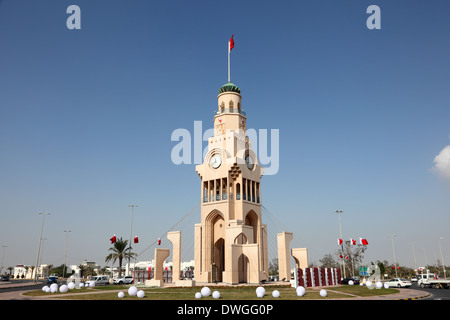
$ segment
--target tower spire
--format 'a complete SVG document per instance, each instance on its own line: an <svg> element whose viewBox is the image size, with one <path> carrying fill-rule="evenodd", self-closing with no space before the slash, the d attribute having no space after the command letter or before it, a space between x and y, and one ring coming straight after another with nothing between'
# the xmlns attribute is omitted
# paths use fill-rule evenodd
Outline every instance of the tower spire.
<svg viewBox="0 0 450 320"><path fill-rule="evenodd" d="M228 43L228 82L231 82L230 65L230 55L232 48L233 50L234 44L234 38L233 40L234 33L231 37L231 38Z"/></svg>

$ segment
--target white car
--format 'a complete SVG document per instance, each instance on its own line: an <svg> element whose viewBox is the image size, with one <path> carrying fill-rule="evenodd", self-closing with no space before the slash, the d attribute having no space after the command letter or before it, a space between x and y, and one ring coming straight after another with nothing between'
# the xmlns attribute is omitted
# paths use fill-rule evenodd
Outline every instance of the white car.
<svg viewBox="0 0 450 320"><path fill-rule="evenodd" d="M108 276L92 276L89 281L86 281L86 285L91 286L91 283L93 286L102 285L108 285L110 284Z"/></svg>
<svg viewBox="0 0 450 320"><path fill-rule="evenodd" d="M125 276L118 278L114 279L114 284L129 284L133 283L133 276Z"/></svg>
<svg viewBox="0 0 450 320"><path fill-rule="evenodd" d="M411 287L412 285L412 283L408 280L399 278L395 278L386 282L386 284L390 287L398 287L396 288Z"/></svg>

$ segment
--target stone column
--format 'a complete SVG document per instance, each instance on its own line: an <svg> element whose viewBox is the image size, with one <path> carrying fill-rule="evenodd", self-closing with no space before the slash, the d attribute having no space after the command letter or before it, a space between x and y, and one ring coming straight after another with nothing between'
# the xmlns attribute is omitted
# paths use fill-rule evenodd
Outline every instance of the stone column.
<svg viewBox="0 0 450 320"><path fill-rule="evenodd" d="M173 231L167 233L167 239L172 242L173 248L172 254L173 258L172 281L173 282L180 280L180 275L181 253L181 231Z"/></svg>
<svg viewBox="0 0 450 320"><path fill-rule="evenodd" d="M278 253L278 258L279 276L279 280L285 279L285 281L290 281L291 276L290 273L290 243L293 238L293 234L290 232L283 232L278 234L277 233Z"/></svg>

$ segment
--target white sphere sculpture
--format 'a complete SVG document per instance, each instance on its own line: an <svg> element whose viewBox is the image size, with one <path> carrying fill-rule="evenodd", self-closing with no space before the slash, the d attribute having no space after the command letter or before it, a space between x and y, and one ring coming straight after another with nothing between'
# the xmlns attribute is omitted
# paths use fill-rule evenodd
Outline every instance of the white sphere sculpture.
<svg viewBox="0 0 450 320"><path fill-rule="evenodd" d="M202 296L206 297L210 295L211 293L211 292L210 288L206 287L203 287L201 290L201 292Z"/></svg>
<svg viewBox="0 0 450 320"><path fill-rule="evenodd" d="M79 287L81 288L85 286L86 285L82 282L80 282Z"/></svg>
<svg viewBox="0 0 450 320"><path fill-rule="evenodd" d="M46 292L47 288L48 289L50 288L46 285L42 287L42 291L45 292Z"/></svg>
<svg viewBox="0 0 450 320"><path fill-rule="evenodd" d="M296 288L297 297L298 296L302 296L304 295L306 291L304 287L302 286L300 286Z"/></svg>
<svg viewBox="0 0 450 320"><path fill-rule="evenodd" d="M384 287L385 289L389 289L389 284L388 283L384 283Z"/></svg>
<svg viewBox="0 0 450 320"><path fill-rule="evenodd" d="M372 285L372 283L369 279L367 282L366 280L366 286L368 287Z"/></svg>
<svg viewBox="0 0 450 320"><path fill-rule="evenodd" d="M327 295L327 294L326 290L322 289L323 290L319 290L321 291L319 292L321 297L326 297Z"/></svg>
<svg viewBox="0 0 450 320"><path fill-rule="evenodd" d="M280 296L280 292L278 290L274 290L272 293L272 296L275 298L279 298Z"/></svg>
<svg viewBox="0 0 450 320"><path fill-rule="evenodd" d="M90 281L89 283L89 287L95 287L95 282L94 281Z"/></svg>
<svg viewBox="0 0 450 320"><path fill-rule="evenodd" d="M59 291L62 293L64 293L68 291L68 286L64 284L60 286Z"/></svg>
<svg viewBox="0 0 450 320"><path fill-rule="evenodd" d="M56 283L52 283L54 284L51 284L50 288L50 292L54 293L58 291L58 285Z"/></svg>
<svg viewBox="0 0 450 320"><path fill-rule="evenodd" d="M377 283L376 281L376 285L375 283L377 289L379 289L383 287L383 285L379 280Z"/></svg>
<svg viewBox="0 0 450 320"><path fill-rule="evenodd" d="M50 293L51 291L50 287L47 287L45 291L46 293Z"/></svg>
<svg viewBox="0 0 450 320"><path fill-rule="evenodd" d="M124 296L124 292L120 291L118 294L118 298L123 298Z"/></svg>
<svg viewBox="0 0 450 320"><path fill-rule="evenodd" d="M138 290L135 286L131 286L128 290L128 292L129 296L133 296L137 295Z"/></svg>
<svg viewBox="0 0 450 320"><path fill-rule="evenodd" d="M143 290L139 290L137 293L137 297L139 298L143 298L145 295L144 291Z"/></svg>
<svg viewBox="0 0 450 320"><path fill-rule="evenodd" d="M69 282L67 286L68 286L68 289L74 289L75 288L75 284L72 280L71 282Z"/></svg>
<svg viewBox="0 0 450 320"><path fill-rule="evenodd" d="M265 288L260 286L260 288L259 286L256 290L256 293L257 297L263 297L265 294Z"/></svg>
<svg viewBox="0 0 450 320"><path fill-rule="evenodd" d="M348 285L354 285L354 281L350 280L349 282L348 280Z"/></svg>
<svg viewBox="0 0 450 320"><path fill-rule="evenodd" d="M202 295L200 292L196 292L195 294L195 298L198 299L199 299L203 296Z"/></svg>
<svg viewBox="0 0 450 320"><path fill-rule="evenodd" d="M212 293L212 297L215 299L219 299L220 297L220 292L219 291L215 291Z"/></svg>

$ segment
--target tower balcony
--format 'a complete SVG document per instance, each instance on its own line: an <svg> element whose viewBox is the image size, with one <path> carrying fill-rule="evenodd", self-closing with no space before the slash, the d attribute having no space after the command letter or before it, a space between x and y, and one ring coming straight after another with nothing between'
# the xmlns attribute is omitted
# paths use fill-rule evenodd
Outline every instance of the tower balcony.
<svg viewBox="0 0 450 320"><path fill-rule="evenodd" d="M246 113L243 111L239 109L235 108L222 108L221 110L215 111L215 115L219 115L227 113L235 113L240 114L244 116L246 116Z"/></svg>

